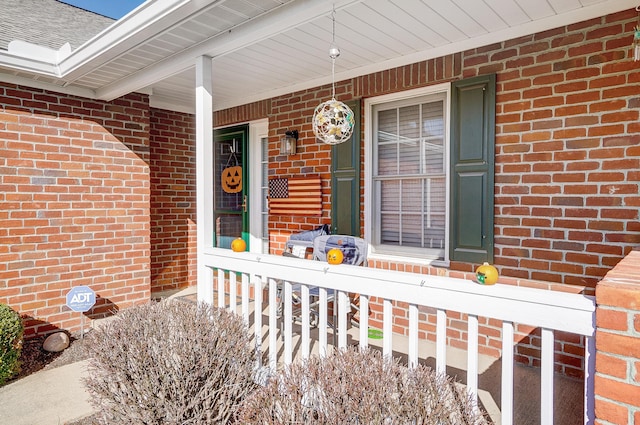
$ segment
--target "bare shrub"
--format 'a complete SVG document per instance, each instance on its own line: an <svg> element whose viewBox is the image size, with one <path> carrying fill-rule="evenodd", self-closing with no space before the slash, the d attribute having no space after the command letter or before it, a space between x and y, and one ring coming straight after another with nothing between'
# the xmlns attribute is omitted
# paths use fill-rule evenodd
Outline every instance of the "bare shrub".
<svg viewBox="0 0 640 425"><path fill-rule="evenodd" d="M252 340L241 318L224 310L212 308L207 305L175 300L136 307L120 312L115 319L94 331L88 344L89 364L89 375L85 383L91 395L91 401L98 411L98 419L101 424L225 424L231 422L239 402L256 388L252 378L255 361Z"/></svg>
<svg viewBox="0 0 640 425"><path fill-rule="evenodd" d="M411 370L396 361L384 358L378 351L350 348L325 358L313 357L302 363L293 364L243 402L238 418L242 424L358 424L477 425L486 423L485 419L474 410L472 402L466 391L455 385L450 378L438 375L423 365Z"/></svg>

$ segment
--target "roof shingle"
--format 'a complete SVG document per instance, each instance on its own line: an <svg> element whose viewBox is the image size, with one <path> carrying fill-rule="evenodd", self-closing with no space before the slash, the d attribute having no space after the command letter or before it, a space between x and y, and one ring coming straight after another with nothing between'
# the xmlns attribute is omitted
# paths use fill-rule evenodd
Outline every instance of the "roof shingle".
<svg viewBox="0 0 640 425"><path fill-rule="evenodd" d="M113 19L66 4L56 0L0 0L0 49L7 50L9 42L17 39L58 50L63 45L68 42L74 50L113 23Z"/></svg>

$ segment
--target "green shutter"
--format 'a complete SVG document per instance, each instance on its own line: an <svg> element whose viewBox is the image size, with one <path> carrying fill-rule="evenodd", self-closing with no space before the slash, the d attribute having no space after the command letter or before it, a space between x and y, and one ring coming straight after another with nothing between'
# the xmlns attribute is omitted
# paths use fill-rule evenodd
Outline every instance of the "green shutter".
<svg viewBox="0 0 640 425"><path fill-rule="evenodd" d="M493 262L494 181L495 131L495 74L456 81L452 85L451 132L451 192L450 215L450 260L473 263Z"/></svg>
<svg viewBox="0 0 640 425"><path fill-rule="evenodd" d="M345 103L354 111L355 123L353 134L350 139L343 143L332 146L331 187L331 215L332 219L331 232L335 234L343 234L360 236L360 100Z"/></svg>

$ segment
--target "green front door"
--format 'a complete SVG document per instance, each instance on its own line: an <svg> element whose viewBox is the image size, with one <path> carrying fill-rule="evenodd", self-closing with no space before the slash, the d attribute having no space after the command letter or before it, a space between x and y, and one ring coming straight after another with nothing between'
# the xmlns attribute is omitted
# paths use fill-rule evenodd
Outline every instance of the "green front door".
<svg viewBox="0 0 640 425"><path fill-rule="evenodd" d="M243 125L214 131L214 219L214 246L224 248L230 248L232 241L239 237L243 238L247 244L247 251L249 243L249 208L248 201L249 197L248 148L249 125Z"/></svg>

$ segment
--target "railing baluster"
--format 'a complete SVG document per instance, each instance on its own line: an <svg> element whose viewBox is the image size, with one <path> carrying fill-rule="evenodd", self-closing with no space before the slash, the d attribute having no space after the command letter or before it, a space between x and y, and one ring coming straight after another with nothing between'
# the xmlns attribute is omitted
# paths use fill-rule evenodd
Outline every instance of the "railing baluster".
<svg viewBox="0 0 640 425"><path fill-rule="evenodd" d="M417 366L418 362L418 306L414 304L409 304L409 324L408 357L408 363L409 367L413 368Z"/></svg>
<svg viewBox="0 0 640 425"><path fill-rule="evenodd" d="M319 288L319 302L318 306L319 318L318 328L319 336L319 354L321 358L327 355L327 341L328 311L328 296L326 288Z"/></svg>
<svg viewBox="0 0 640 425"><path fill-rule="evenodd" d="M292 323L293 319L292 310L292 283L288 281L284 281L283 284L283 303L284 307L283 322L284 354L284 364L288 365L292 363L292 353L293 349L292 338Z"/></svg>
<svg viewBox="0 0 640 425"><path fill-rule="evenodd" d="M347 294L343 291L338 291L337 294L338 295L337 300L338 304L337 317L338 321L337 325L338 341L338 347L342 349L346 348L347 344L347 307L349 303Z"/></svg>
<svg viewBox="0 0 640 425"><path fill-rule="evenodd" d="M392 356L392 339L393 319L392 315L393 311L392 304L391 300L385 298L383 301L383 356Z"/></svg>
<svg viewBox="0 0 640 425"><path fill-rule="evenodd" d="M278 284L275 279L269 278L269 348L269 366L272 371L276 371L277 367L277 355L278 351L277 342L277 316L278 312L277 289ZM280 320L283 320L282 316Z"/></svg>
<svg viewBox="0 0 640 425"><path fill-rule="evenodd" d="M237 273L233 271L229 271L229 301L228 310L231 312L236 313L237 307Z"/></svg>
<svg viewBox="0 0 640 425"><path fill-rule="evenodd" d="M501 398L501 425L512 425L513 421L513 415L514 361L514 328L513 323L504 321L502 328L502 375Z"/></svg>
<svg viewBox="0 0 640 425"><path fill-rule="evenodd" d="M553 416L554 412L553 410L554 406L553 400L554 394L554 334L553 330L542 328L541 367L541 425L552 425L554 420Z"/></svg>
<svg viewBox="0 0 640 425"><path fill-rule="evenodd" d="M254 275L252 279L254 286L254 327L255 340L257 355L258 366L262 366L262 311L263 286L267 281L266 277L260 277Z"/></svg>
<svg viewBox="0 0 640 425"><path fill-rule="evenodd" d="M301 304L302 302L301 311L301 355L303 359L307 359L309 357L310 347L310 305L309 286L302 283L301 288Z"/></svg>
<svg viewBox="0 0 640 425"><path fill-rule="evenodd" d="M249 324L249 273L242 273L241 278L241 313L247 325Z"/></svg>
<svg viewBox="0 0 640 425"><path fill-rule="evenodd" d="M596 350L594 338L592 337L584 337L585 351L585 365L584 410L585 408L584 417L584 425L592 425L595 421L595 393L594 389L595 369Z"/></svg>
<svg viewBox="0 0 640 425"><path fill-rule="evenodd" d="M225 306L225 292L224 288L225 282L225 274L224 270L219 268L217 271L218 278L217 279L217 287L218 307L220 308L224 308Z"/></svg>
<svg viewBox="0 0 640 425"><path fill-rule="evenodd" d="M359 300L359 336L360 340L359 344L362 349L368 347L368 339L369 305L369 296L363 295L361 293Z"/></svg>
<svg viewBox="0 0 640 425"><path fill-rule="evenodd" d="M446 374L446 366L447 362L446 357L446 343L447 337L446 332L447 322L446 311L438 308L437 313L436 330L436 369L437 373L442 374Z"/></svg>
<svg viewBox="0 0 640 425"><path fill-rule="evenodd" d="M467 387L472 397L473 402L478 406L477 400L478 386L478 317L474 315L468 315L467 355Z"/></svg>

